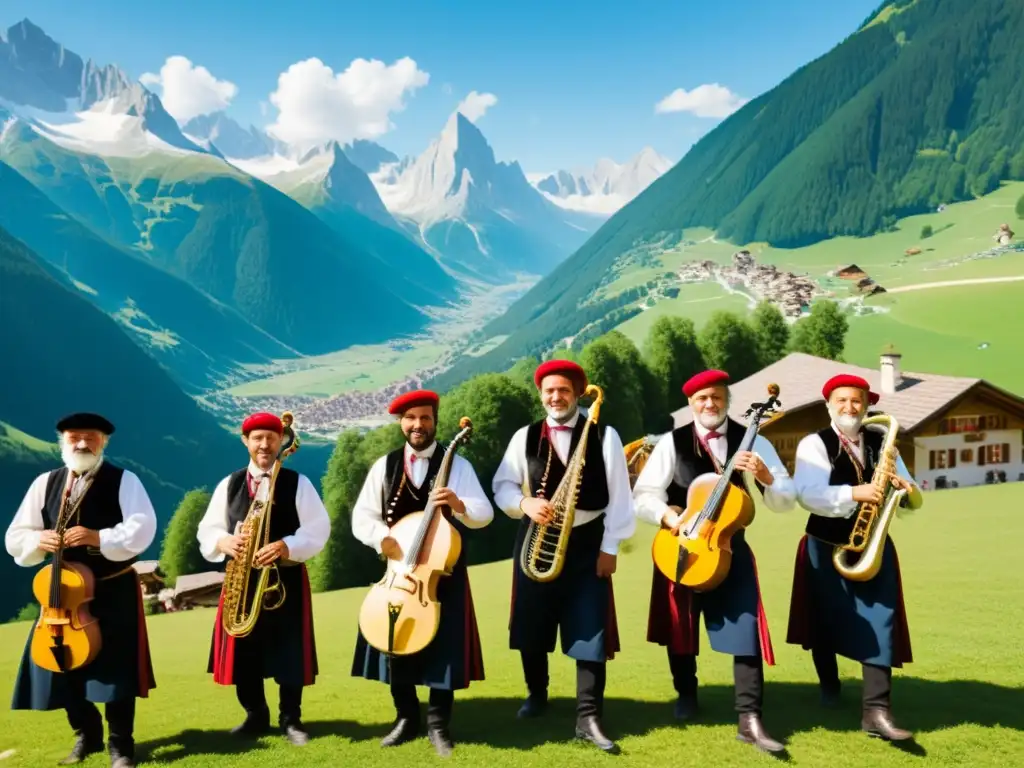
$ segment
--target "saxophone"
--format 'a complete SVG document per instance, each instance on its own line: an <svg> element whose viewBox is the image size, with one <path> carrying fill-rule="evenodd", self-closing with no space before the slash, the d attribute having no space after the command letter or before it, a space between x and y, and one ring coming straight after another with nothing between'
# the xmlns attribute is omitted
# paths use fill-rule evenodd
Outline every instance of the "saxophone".
<svg viewBox="0 0 1024 768"><path fill-rule="evenodd" d="M291 426L293 417L289 411L281 415L284 425L284 437L268 481L261 479L244 520L236 533L247 538L241 558L228 560L223 587L222 626L226 633L235 638L248 636L253 630L262 610L274 610L282 606L286 596L277 561L264 568L253 565L256 553L269 543L270 525L276 480L284 457L297 450L299 441ZM254 569L260 574L253 579Z"/></svg>
<svg viewBox="0 0 1024 768"><path fill-rule="evenodd" d="M880 414L866 418L861 422L864 426L876 424L884 425L886 432L878 462L872 474L871 484L882 492L882 505L864 501L858 506L853 528L847 544L834 547L832 564L843 577L853 581L865 582L874 578L881 567L888 530L894 518L896 510L907 491L894 489L890 479L896 475L898 452L896 446L899 424L892 415ZM857 559L851 559L851 552Z"/></svg>
<svg viewBox="0 0 1024 768"><path fill-rule="evenodd" d="M568 463L565 474L550 501L552 519L542 526L531 519L520 554L520 566L525 574L534 581L544 583L556 580L563 569L566 551L574 520L575 507L581 483L590 426L597 422L604 391L592 384L587 386L582 396L594 395L580 439Z"/></svg>

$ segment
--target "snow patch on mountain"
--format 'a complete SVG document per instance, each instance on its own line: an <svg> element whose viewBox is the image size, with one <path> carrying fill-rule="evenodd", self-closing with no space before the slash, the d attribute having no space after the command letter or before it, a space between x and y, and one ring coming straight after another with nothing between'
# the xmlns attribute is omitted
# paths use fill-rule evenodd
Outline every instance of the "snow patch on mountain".
<svg viewBox="0 0 1024 768"><path fill-rule="evenodd" d="M611 215L632 200L672 166L672 162L649 147L645 148L623 165L607 158L600 158L592 168L577 169L573 171L561 170L554 173L533 173L528 175L529 182L552 202L566 209L606 215Z"/></svg>

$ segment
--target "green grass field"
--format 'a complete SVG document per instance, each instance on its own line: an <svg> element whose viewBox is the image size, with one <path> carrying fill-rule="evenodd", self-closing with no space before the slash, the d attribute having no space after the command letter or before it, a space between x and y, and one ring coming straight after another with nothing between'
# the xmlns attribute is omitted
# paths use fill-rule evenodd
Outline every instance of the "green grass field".
<svg viewBox="0 0 1024 768"><path fill-rule="evenodd" d="M917 732L917 750L907 752L859 733L859 665L842 660L846 705L839 711L820 710L810 655L784 643L794 555L805 517L800 511L778 516L762 508L749 535L756 552L778 664L766 670L765 725L775 737L787 741L791 763L803 766L1019 766L1024 752L1024 659L1019 629L1024 625L1024 586L1018 570L1024 484L930 492L921 511L895 522L892 531L900 552L915 662L894 674L894 709L898 724ZM472 568L471 576L483 643L486 680L457 695L452 727L455 764L482 766L591 766L619 764L634 766L768 766L775 760L735 741L730 659L710 651L704 637L699 662L701 718L685 728L672 720L673 694L663 649L645 642L653 529L642 524L627 553L621 556L615 582L622 651L609 665L605 728L623 749L615 758L573 741L575 674L570 660L557 654L551 665L553 706L543 721L519 722L514 716L524 694L518 657L506 648L511 567L508 561ZM152 764L236 766L430 766L439 760L425 738L387 751L377 744L394 716L387 687L349 676L358 611L365 589L315 595L315 618L321 677L305 694L304 717L314 738L306 748L293 748L276 735L245 744L226 734L242 717L232 689L216 686L205 672L213 610L150 617L148 622L158 686L149 699L139 702L137 721L138 758ZM51 765L64 756L73 742L62 713L2 712L0 719L0 765ZM0 688L9 692L29 623L0 626ZM95 755L85 766L108 765L106 755ZM269 685L269 702L276 707L276 687Z"/></svg>

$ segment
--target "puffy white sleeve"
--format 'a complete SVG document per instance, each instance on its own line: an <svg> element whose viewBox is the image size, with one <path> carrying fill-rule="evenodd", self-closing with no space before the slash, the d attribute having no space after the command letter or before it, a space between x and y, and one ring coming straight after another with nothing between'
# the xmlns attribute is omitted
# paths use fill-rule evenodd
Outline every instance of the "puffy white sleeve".
<svg viewBox="0 0 1024 768"><path fill-rule="evenodd" d="M8 553L18 565L26 567L34 566L43 562L48 554L39 548L40 537L45 528L42 513L45 502L45 493L47 481L50 473L46 472L38 476L30 486L5 534L5 546Z"/></svg>
<svg viewBox="0 0 1024 768"><path fill-rule="evenodd" d="M858 507L852 496L853 487L849 485L830 485L830 478L832 467L824 444L819 435L813 433L803 438L797 446L794 477L798 501L808 512L826 517L845 518L850 516Z"/></svg>
<svg viewBox="0 0 1024 768"><path fill-rule="evenodd" d="M227 489L230 477L226 477L216 486L206 511L197 528L197 538L202 556L209 562L218 563L225 559L225 554L217 549L217 543L223 538L232 534L228 531L227 504Z"/></svg>
<svg viewBox="0 0 1024 768"><path fill-rule="evenodd" d="M636 518L623 444L616 430L609 425L605 430L602 442L603 461L605 465L609 497L609 502L605 512L604 526L605 530L600 550L611 555L617 555L621 542L630 539L636 530Z"/></svg>
<svg viewBox="0 0 1024 768"><path fill-rule="evenodd" d="M282 540L288 548L288 561L299 563L307 561L321 552L330 536L331 524L327 511L316 489L305 475L299 474L296 496L296 506L300 525L294 534L283 537Z"/></svg>
<svg viewBox="0 0 1024 768"><path fill-rule="evenodd" d="M773 477L773 483L764 489L763 497L768 508L775 512L785 512L791 510L796 504L797 495L796 486L774 447L769 440L761 435L757 435L752 451L757 454L764 463Z"/></svg>
<svg viewBox="0 0 1024 768"><path fill-rule="evenodd" d="M668 496L667 490L674 477L676 458L674 442L670 432L660 438L649 456L634 485L633 494L636 515L646 522L660 527L663 518L669 507L667 503Z"/></svg>
<svg viewBox="0 0 1024 768"><path fill-rule="evenodd" d="M379 457L371 467L352 511L351 518L352 532L355 538L367 546L372 547L379 555L381 552L381 541L388 535L389 529L383 518L383 511L381 507L381 496L384 480L386 457Z"/></svg>
<svg viewBox="0 0 1024 768"><path fill-rule="evenodd" d="M469 528L482 528L488 525L493 519L494 513L492 505L488 500L471 463L460 455L454 457L449 487L465 505L466 511L464 515L455 515L456 519Z"/></svg>
<svg viewBox="0 0 1024 768"><path fill-rule="evenodd" d="M492 489L496 504L509 518L520 519L525 515L519 506L524 498L523 486L527 478L526 443L528 427L523 427L516 432L511 439L501 462L492 481Z"/></svg>
<svg viewBox="0 0 1024 768"><path fill-rule="evenodd" d="M119 493L119 502L122 514L122 522L110 528L98 530L101 555L110 561L126 561L143 553L152 543L155 537L157 528L157 518L149 496L137 475L128 470L123 470Z"/></svg>

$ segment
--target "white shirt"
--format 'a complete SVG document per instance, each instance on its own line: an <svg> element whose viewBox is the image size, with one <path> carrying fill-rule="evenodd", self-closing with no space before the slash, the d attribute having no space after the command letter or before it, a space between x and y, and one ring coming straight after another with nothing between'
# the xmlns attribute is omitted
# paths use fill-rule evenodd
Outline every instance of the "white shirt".
<svg viewBox="0 0 1024 768"><path fill-rule="evenodd" d="M603 510L575 510L573 528L589 522L604 512L604 534L600 550L616 556L621 542L630 538L635 533L635 515L623 445L614 427L606 426L604 433L602 450L609 496L608 506ZM520 429L514 434L493 480L492 487L496 503L511 519L521 519L524 515L519 506L525 497L523 490L528 478L526 451L528 426ZM550 434L552 445L564 464L568 461L573 431L551 429ZM574 428L579 418L587 418L587 409L579 408L576 414L563 425ZM561 425L549 416L547 422L550 429Z"/></svg>
<svg viewBox="0 0 1024 768"><path fill-rule="evenodd" d="M288 548L288 561L299 563L306 561L320 553L329 538L331 527L330 519L318 493L308 478L300 473L298 477L298 483L295 502L299 520L299 526L295 533L281 539ZM220 481L214 491L205 514L198 526L197 537L202 555L207 561L216 563L225 560L225 554L217 549L217 541L234 533L228 530L227 494L230 475ZM265 473L251 460L247 470L254 480L258 479ZM269 478L260 483L257 494L264 497L269 488Z"/></svg>
<svg viewBox="0 0 1024 768"><path fill-rule="evenodd" d="M818 434L812 433L801 440L797 447L794 476L799 503L809 512L825 517L846 518L853 514L860 504L852 498L853 485L829 485L832 466L826 447ZM908 496L909 509L915 509L920 506L922 501L919 489L915 485L913 490ZM898 455L896 464L898 476L913 483L913 481L902 459ZM857 444L851 447L857 457L864 464L864 443L862 434ZM870 477L864 477L865 483L870 483ZM831 427L839 434L835 423Z"/></svg>
<svg viewBox="0 0 1024 768"><path fill-rule="evenodd" d="M370 469L352 511L352 534L363 543L381 554L381 542L388 534L390 529L385 520L381 504L385 480L387 455L377 459ZM468 528L476 529L486 527L493 519L493 509L482 488L471 463L460 455L454 454L447 486L466 506L465 514L453 513L454 518ZM430 459L438 448L436 441L424 450L414 451L406 442L403 458L406 475L410 483L418 490L423 486ZM427 506L427 494L423 493L423 509Z"/></svg>
<svg viewBox="0 0 1024 768"><path fill-rule="evenodd" d="M126 561L144 552L154 540L157 528L157 518L150 499L137 475L125 468L122 474L118 497L123 521L113 527L98 530L101 555L111 561ZM40 564L49 553L39 549L40 535L45 529L42 513L45 502L45 491L50 471L38 476L30 486L5 535L5 544L7 551L19 565L28 567Z"/></svg>
<svg viewBox="0 0 1024 768"><path fill-rule="evenodd" d="M654 525L660 526L667 509L667 490L675 475L677 467L677 457L672 433L668 433L660 439L648 459L635 484L633 492L636 506L637 516ZM776 512L787 512L795 506L797 496L794 482L771 443L761 435L757 435L751 449L764 463L774 478L773 484L765 487L763 498L769 509ZM707 445L723 469L728 462L728 446L724 431L728 428L726 423L717 429L723 436L708 440L707 436L710 431L698 422L692 422L697 434ZM743 478L749 494L756 497L752 474L744 471Z"/></svg>

